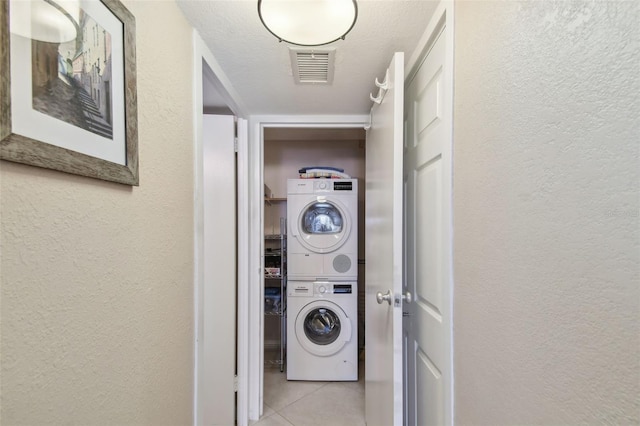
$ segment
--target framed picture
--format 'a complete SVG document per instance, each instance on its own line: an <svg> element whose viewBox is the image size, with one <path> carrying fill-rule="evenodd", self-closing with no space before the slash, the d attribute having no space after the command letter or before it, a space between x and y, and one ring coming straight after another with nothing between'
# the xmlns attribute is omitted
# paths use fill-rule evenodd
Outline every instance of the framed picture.
<svg viewBox="0 0 640 426"><path fill-rule="evenodd" d="M133 15L117 0L3 0L0 4L0 159L6 160L129 185L139 185L138 167L136 61L135 42L135 21Z"/></svg>

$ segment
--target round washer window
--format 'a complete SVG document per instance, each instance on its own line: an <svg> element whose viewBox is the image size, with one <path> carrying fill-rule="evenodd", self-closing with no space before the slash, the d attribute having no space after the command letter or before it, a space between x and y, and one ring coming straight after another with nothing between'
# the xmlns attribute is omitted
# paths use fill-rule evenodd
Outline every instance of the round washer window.
<svg viewBox="0 0 640 426"><path fill-rule="evenodd" d="M304 322L304 332L308 339L314 343L320 345L328 345L336 341L340 334L341 326L340 320L337 314L326 308L315 308L306 315Z"/></svg>

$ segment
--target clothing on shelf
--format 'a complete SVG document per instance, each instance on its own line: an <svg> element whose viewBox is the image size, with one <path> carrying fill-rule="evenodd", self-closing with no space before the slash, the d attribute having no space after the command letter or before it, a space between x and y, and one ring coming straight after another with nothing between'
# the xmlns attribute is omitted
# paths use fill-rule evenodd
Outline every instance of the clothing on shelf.
<svg viewBox="0 0 640 426"><path fill-rule="evenodd" d="M309 166L299 169L299 177L302 179L327 178L338 179L348 179L352 177L344 172L344 169L327 166Z"/></svg>

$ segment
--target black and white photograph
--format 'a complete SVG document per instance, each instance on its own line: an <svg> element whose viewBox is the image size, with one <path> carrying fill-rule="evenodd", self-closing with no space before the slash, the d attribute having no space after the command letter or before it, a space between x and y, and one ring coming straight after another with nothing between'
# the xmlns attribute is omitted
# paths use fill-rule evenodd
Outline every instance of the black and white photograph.
<svg viewBox="0 0 640 426"><path fill-rule="evenodd" d="M0 42L2 46L2 69L10 69L10 75L0 87L0 100L10 108L10 113L2 116L0 140L0 158L8 160L131 185L138 185L136 72L135 57L135 20L128 10L117 0L12 0L2 3L0 11Z"/></svg>
<svg viewBox="0 0 640 426"><path fill-rule="evenodd" d="M72 25L77 25L76 38L65 42L55 43L36 40L32 40L32 85L33 109L109 139L113 138L112 120L111 83L112 66L111 61L111 34L82 9L79 10L77 23L69 16Z"/></svg>

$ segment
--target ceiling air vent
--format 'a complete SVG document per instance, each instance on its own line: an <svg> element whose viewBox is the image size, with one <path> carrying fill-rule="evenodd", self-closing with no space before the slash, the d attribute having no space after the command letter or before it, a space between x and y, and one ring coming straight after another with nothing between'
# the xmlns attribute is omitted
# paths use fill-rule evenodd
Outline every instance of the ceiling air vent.
<svg viewBox="0 0 640 426"><path fill-rule="evenodd" d="M299 49L290 49L292 68L295 81L300 84L331 84L333 80L334 68L334 61L335 49L330 50L308 49L303 50Z"/></svg>

